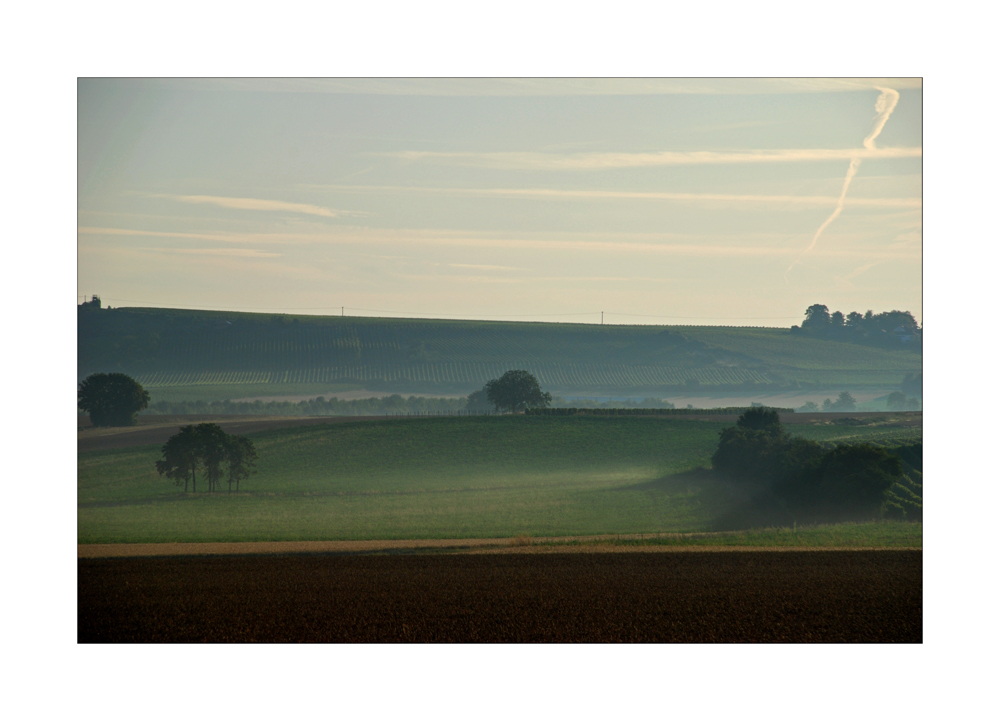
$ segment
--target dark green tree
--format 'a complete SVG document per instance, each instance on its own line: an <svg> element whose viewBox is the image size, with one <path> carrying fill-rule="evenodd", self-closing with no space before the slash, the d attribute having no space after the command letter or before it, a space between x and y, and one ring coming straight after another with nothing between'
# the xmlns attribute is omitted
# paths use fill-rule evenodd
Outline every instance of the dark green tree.
<svg viewBox="0 0 1000 721"><path fill-rule="evenodd" d="M837 400L830 405L830 410L840 412L852 412L856 410L856 401L848 391L842 391L839 395Z"/></svg>
<svg viewBox="0 0 1000 721"><path fill-rule="evenodd" d="M886 400L886 405L888 410L895 410L897 411L906 409L908 399L905 393L899 391L895 391L890 393Z"/></svg>
<svg viewBox="0 0 1000 721"><path fill-rule="evenodd" d="M195 429L198 446L198 451L201 463L204 467L207 480L209 493L217 490L222 476L222 464L227 458L227 441L228 437L221 427L213 423L201 423Z"/></svg>
<svg viewBox="0 0 1000 721"><path fill-rule="evenodd" d="M745 429L767 431L773 433L781 434L783 431L777 410L761 406L757 406L751 408L743 413L737 420L737 426Z"/></svg>
<svg viewBox="0 0 1000 721"><path fill-rule="evenodd" d="M193 425L188 425L180 428L180 432L169 438L162 447L163 459L156 461L156 469L158 473L174 480L178 486L183 481L186 494L188 490L188 480L192 483L193 492L196 492L196 471L201 462L201 440L198 433Z"/></svg>
<svg viewBox="0 0 1000 721"><path fill-rule="evenodd" d="M89 376L80 383L78 391L78 407L89 414L92 423L96 426L126 426L135 424L137 412L148 407L150 397L140 384L127 375L120 373L97 373Z"/></svg>
<svg viewBox="0 0 1000 721"><path fill-rule="evenodd" d="M791 441L780 422L777 410L762 407L754 407L744 412L737 420L737 425L721 430L719 446L712 457L712 468L732 479L767 485L774 482L784 471L783 455Z"/></svg>
<svg viewBox="0 0 1000 721"><path fill-rule="evenodd" d="M820 304L815 304L808 307L805 312L806 317L802 324L803 330L822 332L830 326L831 320L828 306Z"/></svg>
<svg viewBox="0 0 1000 721"><path fill-rule="evenodd" d="M488 381L485 386L487 399L498 409L513 412L522 411L527 408L536 407L547 407L551 402L551 394L542 392L536 378L528 372L523 370L512 370L506 372L501 378Z"/></svg>
<svg viewBox="0 0 1000 721"><path fill-rule="evenodd" d="M237 493L238 492L240 481L248 479L256 470L256 463L258 456L255 446L251 440L242 436L227 436L225 444L225 456L228 463L228 470L229 492L232 493L232 485L235 480Z"/></svg>

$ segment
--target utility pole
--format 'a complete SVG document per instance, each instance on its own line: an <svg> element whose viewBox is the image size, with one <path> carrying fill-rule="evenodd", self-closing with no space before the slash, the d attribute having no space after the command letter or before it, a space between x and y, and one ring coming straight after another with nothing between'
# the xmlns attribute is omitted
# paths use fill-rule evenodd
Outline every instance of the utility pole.
<svg viewBox="0 0 1000 721"><path fill-rule="evenodd" d="M601 315L601 325L603 325L603 319L604 313L602 310Z"/></svg>
<svg viewBox="0 0 1000 721"><path fill-rule="evenodd" d="M344 317L344 308L342 305L342 317Z"/></svg>

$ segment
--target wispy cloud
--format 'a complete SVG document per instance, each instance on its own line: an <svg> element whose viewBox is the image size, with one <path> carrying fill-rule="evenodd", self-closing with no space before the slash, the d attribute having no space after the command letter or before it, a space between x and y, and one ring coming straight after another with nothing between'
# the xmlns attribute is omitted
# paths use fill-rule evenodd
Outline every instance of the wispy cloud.
<svg viewBox="0 0 1000 721"><path fill-rule="evenodd" d="M576 200L638 200L717 203L754 204L766 203L788 205L827 206L838 201L837 197L825 196L754 195L729 194L624 191L594 190L578 190L543 188L458 188L401 186L315 185L310 187L342 192L409 193L486 197L541 198ZM921 208L922 198L852 198L847 201L850 205L870 207Z"/></svg>
<svg viewBox="0 0 1000 721"><path fill-rule="evenodd" d="M901 88L921 88L921 78L754 78L738 79L716 78L562 78L552 79L518 78L232 78L228 79L172 79L126 80L121 82L200 91L290 92L295 93L456 96L462 97L485 96L658 95L683 94L757 94L831 92L858 92L879 85L891 85Z"/></svg>
<svg viewBox="0 0 1000 721"><path fill-rule="evenodd" d="M481 248L543 252L689 256L694 257L794 257L802 252L789 244L795 237L779 234L753 234L736 237L714 235L710 240L696 235L663 233L512 233L489 233L444 229L388 229L339 226L309 233L234 233L230 235L161 232L95 228L87 229L99 234L111 231L121 235L150 235L187 238L202 238L219 242L276 246L310 244L363 247L370 254L373 247L380 246L397 258L401 249L426 247ZM856 243L814 250L818 257L839 258L920 260L920 246L910 244L905 247L884 247L871 244L860 246ZM867 242L864 233L855 239Z"/></svg>
<svg viewBox="0 0 1000 721"><path fill-rule="evenodd" d="M210 240L226 242L230 240L232 236L224 233L191 233L168 231L155 231L119 228L83 226L77 228L78 235L99 235L168 237L204 240Z"/></svg>
<svg viewBox="0 0 1000 721"><path fill-rule="evenodd" d="M263 199L194 195L144 194L146 197L163 198L180 202L194 204L207 204L225 208L233 209L259 211L271 211L303 214L331 218L367 215L363 212L332 209L308 204Z"/></svg>
<svg viewBox="0 0 1000 721"><path fill-rule="evenodd" d="M401 151L376 154L409 162L434 162L444 164L498 169L527 170L594 170L682 165L810 162L861 159L888 159L921 157L921 147L885 148L871 148L837 149L795 149L728 151L669 151L634 153L587 153L561 154L526 152L503 152L487 153L465 152Z"/></svg>
<svg viewBox="0 0 1000 721"><path fill-rule="evenodd" d="M882 263L884 261L878 260L860 266L854 269L844 276L835 276L834 281L843 288L853 288L854 286L851 281L855 278L863 274Z"/></svg>
<svg viewBox="0 0 1000 721"><path fill-rule="evenodd" d="M881 261L870 262L855 269L841 279L848 281L877 266Z"/></svg>
<svg viewBox="0 0 1000 721"><path fill-rule="evenodd" d="M255 258L269 258L280 257L283 255L278 253L263 251L256 249L234 248L208 248L202 249L180 248L146 248L146 250L163 253L195 255Z"/></svg>
<svg viewBox="0 0 1000 721"><path fill-rule="evenodd" d="M466 264L458 263L447 263L447 267L463 269L484 270L515 271L524 270L524 268L506 266L494 265Z"/></svg>

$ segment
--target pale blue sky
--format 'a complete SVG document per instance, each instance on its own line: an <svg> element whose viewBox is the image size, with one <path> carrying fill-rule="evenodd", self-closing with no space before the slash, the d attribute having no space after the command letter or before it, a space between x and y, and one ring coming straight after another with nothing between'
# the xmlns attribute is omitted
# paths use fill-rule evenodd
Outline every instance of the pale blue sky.
<svg viewBox="0 0 1000 721"><path fill-rule="evenodd" d="M815 301L846 311L906 309L921 318L922 91L919 79L800 80L80 80L78 86L79 292L112 304L320 313L371 315L597 321L603 309L606 322L790 325ZM836 212L850 167L856 170Z"/></svg>

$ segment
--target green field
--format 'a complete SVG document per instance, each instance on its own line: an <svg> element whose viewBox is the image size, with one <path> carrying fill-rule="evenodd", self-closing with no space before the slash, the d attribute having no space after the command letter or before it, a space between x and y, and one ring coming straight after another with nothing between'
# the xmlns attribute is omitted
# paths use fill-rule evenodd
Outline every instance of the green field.
<svg viewBox="0 0 1000 721"><path fill-rule="evenodd" d="M78 466L78 536L80 543L269 540L335 540L586 535L706 531L715 519L738 501L699 467L707 466L724 422L667 418L500 416L355 422L274 430L252 435L260 454L260 472L236 495L185 494L154 472L159 446L81 453ZM921 429L790 425L789 432L816 440L838 442L868 440L884 443L911 441L921 436Z"/></svg>
<svg viewBox="0 0 1000 721"><path fill-rule="evenodd" d="M78 376L113 371L129 373L152 392L155 400L210 399L272 394L323 393L336 385L403 393L466 394L513 368L534 373L544 388L558 394L653 395L697 388L704 392L759 391L800 386L829 389L896 388L907 373L921 372L922 354L902 348L890 350L792 335L788 329L687 326L641 326L299 316L141 308L116 308L78 312Z"/></svg>

